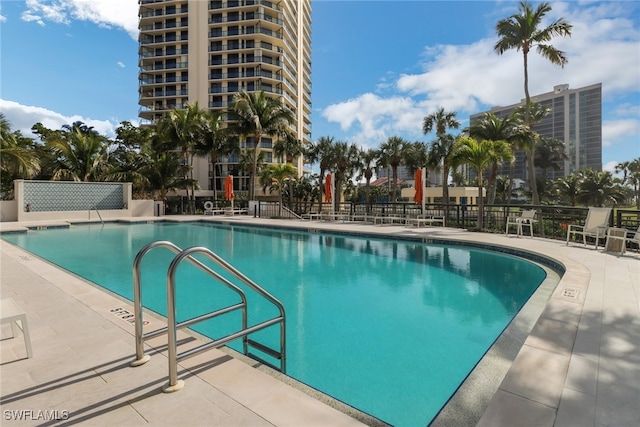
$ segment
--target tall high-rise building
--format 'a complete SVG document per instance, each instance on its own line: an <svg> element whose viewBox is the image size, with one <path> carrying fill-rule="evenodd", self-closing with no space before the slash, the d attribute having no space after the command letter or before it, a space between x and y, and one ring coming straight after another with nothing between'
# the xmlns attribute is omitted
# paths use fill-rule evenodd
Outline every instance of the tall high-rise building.
<svg viewBox="0 0 640 427"><path fill-rule="evenodd" d="M139 0L139 115L143 123L153 123L173 108L184 108L187 103L223 112L238 92L264 92L280 101L293 112L295 119L291 131L304 144L311 142L311 0ZM249 184L247 177L238 176L238 154L220 159L215 173L217 180L213 182L213 171L210 159L196 158L194 162L194 177L200 182L201 196L211 196L214 186L222 191L224 179L228 173L237 176L233 186L240 191L247 189ZM262 140L261 147L267 163L279 162L272 150L274 141L267 134ZM241 147L251 147L252 140L240 141ZM300 158L296 167L301 173L303 165Z"/></svg>
<svg viewBox="0 0 640 427"><path fill-rule="evenodd" d="M536 124L533 129L543 137L559 139L565 143L566 160L557 162L557 169L551 168L547 170L547 179L554 179L568 175L575 171L590 168L602 171L602 87L600 83L576 89L570 89L568 84L554 86L554 91L530 97L532 101L550 109L550 114ZM525 180L527 179L525 156L523 151L517 151L515 157L515 178ZM521 103L503 107L493 107L490 111L500 118L504 118L518 107L525 105L523 99ZM499 173L503 175L509 175L509 165L503 165ZM471 124L485 113L481 113L470 116ZM536 173L541 173L538 168Z"/></svg>

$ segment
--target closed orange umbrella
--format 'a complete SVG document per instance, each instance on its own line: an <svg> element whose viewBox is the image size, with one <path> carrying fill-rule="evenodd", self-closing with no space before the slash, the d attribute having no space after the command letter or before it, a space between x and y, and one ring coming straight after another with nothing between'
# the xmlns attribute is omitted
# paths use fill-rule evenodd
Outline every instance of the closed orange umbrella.
<svg viewBox="0 0 640 427"><path fill-rule="evenodd" d="M422 175L422 170L418 169L415 174L415 182L414 186L415 190L414 201L417 205L422 203L423 196Z"/></svg>
<svg viewBox="0 0 640 427"><path fill-rule="evenodd" d="M235 196L233 190L233 176L228 174L225 180L225 199L228 200L233 200Z"/></svg>
<svg viewBox="0 0 640 427"><path fill-rule="evenodd" d="M325 202L331 202L332 200L331 178L331 174L327 174L325 182Z"/></svg>

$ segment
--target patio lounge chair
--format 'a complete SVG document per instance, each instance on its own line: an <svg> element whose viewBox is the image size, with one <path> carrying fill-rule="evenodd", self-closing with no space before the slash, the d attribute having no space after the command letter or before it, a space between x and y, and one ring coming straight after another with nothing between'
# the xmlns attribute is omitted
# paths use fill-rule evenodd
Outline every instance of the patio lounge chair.
<svg viewBox="0 0 640 427"><path fill-rule="evenodd" d="M609 248L610 241L620 240L620 254L625 253L626 249L627 242L632 242L639 246L640 251L640 225L636 232L622 229L617 229L611 228L608 230L606 247ZM613 233L618 230L622 230L624 233Z"/></svg>
<svg viewBox="0 0 640 427"><path fill-rule="evenodd" d="M598 249L599 239L601 238L605 238L609 227L609 220L611 213L611 208L604 208L590 207L586 218L584 226L574 224L568 225L567 234L566 245L568 245L571 234L582 234L585 247L586 245L586 237L593 237L595 240L595 249Z"/></svg>
<svg viewBox="0 0 640 427"><path fill-rule="evenodd" d="M436 224L440 224L444 227L444 217L440 216L436 216L429 214L421 214L413 218L407 218L406 223L407 227L411 226L420 227L423 225L428 226Z"/></svg>
<svg viewBox="0 0 640 427"><path fill-rule="evenodd" d="M530 230L530 236L533 237L533 223L538 221L534 219L536 214L536 210L534 209L523 211L519 217L507 217L505 235L508 235L510 225L515 225L517 228L517 235L519 236L523 235L523 227L528 226Z"/></svg>

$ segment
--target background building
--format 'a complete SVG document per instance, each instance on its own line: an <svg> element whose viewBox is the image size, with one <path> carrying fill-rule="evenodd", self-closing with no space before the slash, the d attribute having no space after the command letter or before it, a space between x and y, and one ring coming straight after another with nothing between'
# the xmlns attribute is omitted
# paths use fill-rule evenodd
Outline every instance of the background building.
<svg viewBox="0 0 640 427"><path fill-rule="evenodd" d="M225 110L237 92L264 92L280 100L294 113L293 132L302 143L310 143L311 136L311 0L139 0L139 116L145 124L155 122L170 110L197 102L202 109L205 105L212 110ZM201 189L199 196L211 196L214 186L222 191L224 178L230 173L234 175L236 188L246 188L246 177L238 177L238 155L218 160L215 184L210 159L196 158L194 162L194 177L199 181ZM272 152L272 141L264 136L261 148L266 153L266 163L278 163ZM301 157L295 166L301 174L303 165Z"/></svg>
<svg viewBox="0 0 640 427"><path fill-rule="evenodd" d="M534 130L544 137L557 138L565 143L565 152L568 158L564 161L558 162L558 170L548 169L547 174L547 179L554 179L568 175L575 171L590 168L602 171L602 90L601 83L576 89L569 89L569 85L565 84L555 86L553 91L531 97L532 101L551 109L551 113L534 126ZM515 156L515 178L527 180L526 165L523 151L516 151ZM494 107L490 111L500 118L504 118L518 107L524 105L524 99L521 103L503 107ZM503 165L499 173L503 175L509 175L509 165ZM485 112L470 116L470 122L477 121Z"/></svg>

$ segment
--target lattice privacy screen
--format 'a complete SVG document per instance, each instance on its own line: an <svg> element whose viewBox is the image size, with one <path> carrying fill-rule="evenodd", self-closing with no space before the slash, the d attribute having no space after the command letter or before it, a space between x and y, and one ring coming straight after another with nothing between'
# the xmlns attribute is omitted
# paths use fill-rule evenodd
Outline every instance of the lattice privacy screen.
<svg viewBox="0 0 640 427"><path fill-rule="evenodd" d="M23 190L25 209L32 212L67 211L74 211L94 209L103 210L114 210L125 209L122 184L116 183L99 183L47 181L25 181Z"/></svg>

